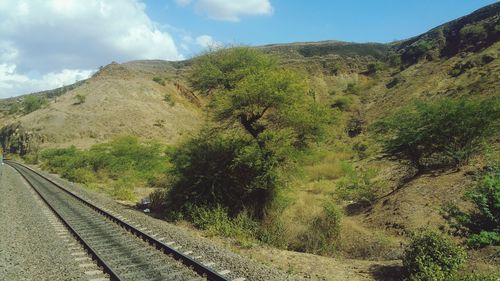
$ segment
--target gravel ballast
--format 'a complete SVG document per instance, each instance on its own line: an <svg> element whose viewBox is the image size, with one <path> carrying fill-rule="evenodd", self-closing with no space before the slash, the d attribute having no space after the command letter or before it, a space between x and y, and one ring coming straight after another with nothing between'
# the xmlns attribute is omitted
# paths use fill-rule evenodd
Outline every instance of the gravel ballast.
<svg viewBox="0 0 500 281"><path fill-rule="evenodd" d="M201 237L196 237L187 231L163 220L157 219L143 213L142 211L119 204L107 195L83 188L78 185L61 178L56 175L41 171L36 166L31 166L32 168L63 186L75 192L75 193L99 206L107 209L126 218L133 225L147 228L147 233L154 234L156 238L161 238L165 242L173 242L172 246L189 253L190 256L196 257L204 263L208 264L217 271L229 271L226 276L232 279L243 280L271 281L276 280L293 280L302 279L297 277L259 263L250 259L241 256L219 245L216 245L208 239Z"/></svg>
<svg viewBox="0 0 500 281"><path fill-rule="evenodd" d="M0 165L0 208L1 212L0 219L0 280L87 280L106 277L92 261L85 261L86 267L81 267L82 262L75 260L74 252L82 252L80 245L71 237L52 212L18 173L8 165ZM94 273L89 276L89 272Z"/></svg>

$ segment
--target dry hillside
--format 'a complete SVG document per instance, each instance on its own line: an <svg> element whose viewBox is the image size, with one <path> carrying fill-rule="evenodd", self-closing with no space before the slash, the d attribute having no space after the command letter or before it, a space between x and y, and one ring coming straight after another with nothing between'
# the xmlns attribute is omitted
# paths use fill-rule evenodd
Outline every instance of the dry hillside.
<svg viewBox="0 0 500 281"><path fill-rule="evenodd" d="M42 108L28 114L18 113L4 115L0 119L3 128L4 143L9 143L8 138L12 139L16 138L41 147L67 146L88 147L93 144L105 141L120 135L136 135L145 139L156 139L168 143L173 143L183 135L199 128L203 118L199 100L184 87L176 64L163 61L137 61L121 64L113 63L100 69L95 75L61 95L49 95L48 104ZM20 103L25 97L10 99L5 103ZM84 101L79 103L78 96L83 97Z"/></svg>

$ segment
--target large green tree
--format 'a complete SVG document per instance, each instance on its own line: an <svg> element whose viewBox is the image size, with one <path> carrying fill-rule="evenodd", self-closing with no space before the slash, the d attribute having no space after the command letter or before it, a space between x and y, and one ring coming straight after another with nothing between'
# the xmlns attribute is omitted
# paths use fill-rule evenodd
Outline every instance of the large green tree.
<svg viewBox="0 0 500 281"><path fill-rule="evenodd" d="M292 143L297 146L303 146L323 135L325 125L330 120L327 108L318 104L307 94L308 90L305 80L295 73L280 66L276 59L258 50L244 47L225 49L204 55L194 61L190 79L191 86L198 91L213 96L211 106L214 120L227 125L239 124L249 134L263 147L271 132L286 134L294 140Z"/></svg>
<svg viewBox="0 0 500 281"><path fill-rule="evenodd" d="M300 76L280 66L276 59L255 49L242 47L219 50L194 59L190 76L190 83L193 89L208 96L211 102L207 109L215 126L204 131L198 136L180 145L171 157L173 166L171 172L173 182L166 199L167 207L189 217L193 207L224 208L233 216L244 210L257 219L262 219L281 185L282 174L297 150L305 148L321 136L329 119L328 109L316 103L308 93L307 84Z"/></svg>

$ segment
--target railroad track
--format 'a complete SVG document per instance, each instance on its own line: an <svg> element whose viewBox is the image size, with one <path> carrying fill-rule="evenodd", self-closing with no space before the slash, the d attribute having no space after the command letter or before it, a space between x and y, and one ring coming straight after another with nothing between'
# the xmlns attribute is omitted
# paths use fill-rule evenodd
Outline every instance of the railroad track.
<svg viewBox="0 0 500 281"><path fill-rule="evenodd" d="M97 206L30 168L16 162L6 161L7 164L16 169L86 250L88 254L92 257L108 276L112 280L204 280L225 281L230 280L224 276L225 272L217 272L204 264L168 245L168 242L161 241L126 222L124 218Z"/></svg>

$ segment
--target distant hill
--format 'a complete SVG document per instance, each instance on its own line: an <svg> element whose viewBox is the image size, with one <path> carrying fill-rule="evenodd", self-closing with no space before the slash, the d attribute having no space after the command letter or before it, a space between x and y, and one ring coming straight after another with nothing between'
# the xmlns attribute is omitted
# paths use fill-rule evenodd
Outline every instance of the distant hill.
<svg viewBox="0 0 500 281"><path fill-rule="evenodd" d="M191 131L198 129L202 122L203 117L200 107L201 103L183 84L181 74L176 67L178 63L159 61L136 61L122 64L113 63L104 67L88 79L63 88L32 94L48 98L48 104L42 108L28 114L18 113L8 114L8 107L14 103L22 104L25 96L3 100L3 115L0 119L3 128L0 133L4 146L23 140L21 144L13 147L27 146L29 141L41 147L75 145L79 147L87 147L95 143L102 142L119 135L136 135L146 139L157 139L167 143L172 143ZM84 97L84 102L80 103L77 96Z"/></svg>
<svg viewBox="0 0 500 281"><path fill-rule="evenodd" d="M405 40L388 44L329 41L270 45L255 47L280 57L284 65L296 69L306 77L319 102L333 104L343 95L358 103L356 113L366 122L414 98L427 98L438 95L491 95L499 90L499 57L500 3L495 3L463 17L437 27L424 34ZM197 130L202 125L204 98L190 91L185 78L191 61L170 62L158 60L149 60L107 65L90 78L62 88L30 94L48 99L48 104L42 108L28 114L11 110L13 106L19 107L26 96L0 100L0 141L5 149L21 139L23 144L34 142L40 147L73 145L84 147L124 134L132 134L147 139L155 139L169 143L177 142L183 135ZM370 64L383 67L375 75L369 73ZM349 94L345 90L350 86L356 91ZM83 103L77 104L78 97L86 99Z"/></svg>

